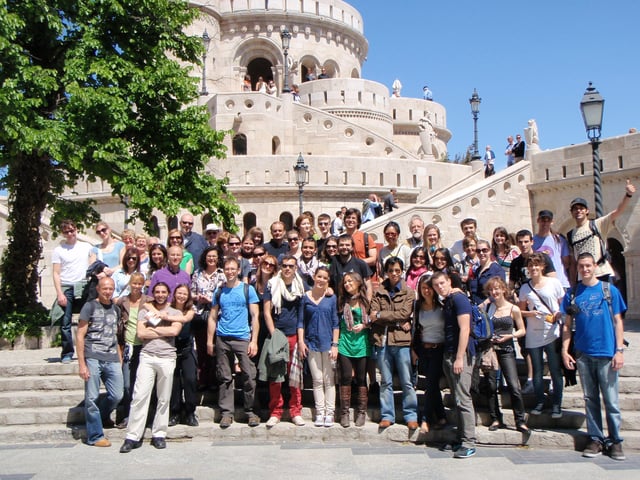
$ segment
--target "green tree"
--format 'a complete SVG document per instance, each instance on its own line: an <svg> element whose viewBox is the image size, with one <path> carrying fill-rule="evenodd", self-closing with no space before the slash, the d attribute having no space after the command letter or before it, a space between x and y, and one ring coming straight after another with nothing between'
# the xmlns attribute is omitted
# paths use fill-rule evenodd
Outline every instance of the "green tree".
<svg viewBox="0 0 640 480"><path fill-rule="evenodd" d="M127 200L133 219L148 220L154 207L172 216L182 207L198 213L206 209L220 222L230 226L237 208L226 188L226 182L206 173L205 168L211 157L222 158L224 154L223 133L209 128L206 108L195 106L198 79L190 76L189 66L199 63L203 49L200 38L187 36L183 29L194 21L199 12L180 0L0 0L0 121L0 165L3 169L2 186L9 191L9 243L1 262L0 314L37 308L38 263L42 254L40 234L41 216L45 209L52 209L54 225L62 216L75 218L82 227L94 223L96 215L89 202L71 201L60 198L80 180L102 178L110 184L114 196Z"/></svg>

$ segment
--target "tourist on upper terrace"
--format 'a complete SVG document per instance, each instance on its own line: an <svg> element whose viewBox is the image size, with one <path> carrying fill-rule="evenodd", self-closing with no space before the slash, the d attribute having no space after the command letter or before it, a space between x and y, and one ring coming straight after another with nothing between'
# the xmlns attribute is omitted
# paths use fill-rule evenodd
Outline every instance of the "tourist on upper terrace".
<svg viewBox="0 0 640 480"><path fill-rule="evenodd" d="M410 236L406 240L406 244L412 249L416 248L423 245L424 222L420 216L416 214L411 216L408 225Z"/></svg>
<svg viewBox="0 0 640 480"><path fill-rule="evenodd" d="M512 166L515 162L515 158L513 153L514 141L513 137L511 135L507 137L507 141L508 143L506 147L505 154L507 158L507 167L508 167Z"/></svg>
<svg viewBox="0 0 640 480"><path fill-rule="evenodd" d="M123 397L122 353L118 345L117 332L120 321L120 309L113 304L114 282L110 277L104 277L99 280L97 288L98 298L85 304L80 313L77 335L78 353L78 372L85 385L84 407L88 444L99 447L109 447L112 443L104 436L103 425L114 425L109 416ZM107 393L106 397L100 398L100 380L104 383Z"/></svg>
<svg viewBox="0 0 640 480"><path fill-rule="evenodd" d="M267 91L267 84L264 80L262 76L260 76L259 75L257 83L256 81L255 91L262 93L266 93Z"/></svg>
<svg viewBox="0 0 640 480"><path fill-rule="evenodd" d="M391 188L388 194L385 195L383 199L383 208L384 214L391 213L394 209L398 209L399 207L397 203L397 189Z"/></svg>
<svg viewBox="0 0 640 480"><path fill-rule="evenodd" d="M545 253L532 253L527 260L527 268L530 276L530 280L522 284L519 291L519 307L526 320L526 346L533 368L533 384L536 401L536 405L531 411L531 415L540 415L544 409L543 354L546 354L553 385L552 404L552 418L562 418L562 412L563 376L561 366L561 361L557 347L561 332L560 325L562 318L559 305L564 297L565 292L557 278L547 277L543 274L545 267Z"/></svg>
<svg viewBox="0 0 640 480"><path fill-rule="evenodd" d="M277 87L273 79L269 79L266 89L266 93L269 95L273 96L277 96Z"/></svg>
<svg viewBox="0 0 640 480"><path fill-rule="evenodd" d="M423 88L423 99L426 100L431 101L433 100L433 96L432 92L426 84Z"/></svg>
<svg viewBox="0 0 640 480"><path fill-rule="evenodd" d="M241 85L241 91L246 92L251 92L253 89L250 75L246 74Z"/></svg>
<svg viewBox="0 0 640 480"><path fill-rule="evenodd" d="M208 241L201 235L193 231L194 222L194 218L190 213L186 213L181 216L180 223L180 232L183 238L183 246L191 255L195 262L197 262L206 246L208 245ZM188 273L193 273L193 268Z"/></svg>
<svg viewBox="0 0 640 480"><path fill-rule="evenodd" d="M525 155L525 151L526 145L525 141L522 139L521 135L517 134L516 137L516 141L513 146L512 151L514 158L514 162L516 163L523 160Z"/></svg>
<svg viewBox="0 0 640 480"><path fill-rule="evenodd" d="M267 252L277 258L281 255L287 254L289 250L289 246L285 239L286 228L284 223L280 221L275 221L270 225L271 240L263 244Z"/></svg>
<svg viewBox="0 0 640 480"><path fill-rule="evenodd" d="M316 72L314 67L311 67L308 71L306 77L305 76L305 81L312 81L317 79Z"/></svg>
<svg viewBox="0 0 640 480"><path fill-rule="evenodd" d="M122 257L124 253L124 243L115 239L112 235L111 227L105 222L99 222L96 226L96 234L102 239L101 243L94 246L92 253L97 259L108 266L98 275L98 279L104 276L111 276L121 263Z"/></svg>
<svg viewBox="0 0 640 480"><path fill-rule="evenodd" d="M300 98L299 87L297 84L293 84L292 87L291 93L292 97L294 103L300 103Z"/></svg>
<svg viewBox="0 0 640 480"><path fill-rule="evenodd" d="M362 222L363 224L373 220L379 216L383 215L382 208L382 204L374 193L371 193L368 198L363 201L362 208Z"/></svg>
<svg viewBox="0 0 640 480"><path fill-rule="evenodd" d="M320 75L318 75L318 79L327 79L331 77L328 75L325 67L323 67L322 66Z"/></svg>
<svg viewBox="0 0 640 480"><path fill-rule="evenodd" d="M344 220L345 234L352 236L354 250L353 251L354 256L364 261L370 269L370 272L375 272L376 268L377 254L378 254L376 244L372 236L359 230L361 223L361 214L359 210L355 208L349 208L344 215Z"/></svg>
<svg viewBox="0 0 640 480"><path fill-rule="evenodd" d="M578 369L584 394L587 423L587 430L590 440L583 452L583 457L594 458L604 451L614 460L624 460L625 456L622 449L622 439L620 435L621 419L619 400L618 372L624 366L624 329L622 316L627 309L618 289L613 285L599 281L595 274L597 266L594 256L587 252L579 255L577 262L581 281L575 289L565 295L561 307L563 313L567 314L563 332L562 357L565 367L571 369ZM608 436L604 436L600 398L600 391L603 398L607 424ZM573 330L577 355L571 355L569 349Z"/></svg>
<svg viewBox="0 0 640 480"><path fill-rule="evenodd" d="M485 178L486 178L495 174L495 168L494 164L495 160L495 154L492 149L490 145L486 145L486 150L484 156L484 165L485 169L484 174Z"/></svg>
<svg viewBox="0 0 640 480"><path fill-rule="evenodd" d="M402 408L404 420L410 430L418 429L417 398L413 383L411 351L413 311L415 292L408 287L403 279L404 265L399 257L389 257L385 262L383 268L385 279L375 291L372 297L370 309L370 316L372 324L372 335L377 363L381 373L380 396L381 419L379 428L388 428L396 422L393 386L393 372L397 372L402 392Z"/></svg>
<svg viewBox="0 0 640 480"><path fill-rule="evenodd" d="M66 219L61 222L60 229L65 239L52 251L52 259L53 282L57 297L56 303L52 309L52 318L55 322L60 317L61 325L61 340L62 346L61 357L62 363L68 363L73 359L74 349L72 331L72 317L74 306L79 309L82 303L87 267L96 260L91 245L77 240L77 225L71 220Z"/></svg>
<svg viewBox="0 0 640 480"><path fill-rule="evenodd" d="M406 244L400 240L400 228L398 223L392 221L385 225L384 230L385 244L380 251L377 262L377 273L379 278L384 278L385 272L384 266L387 259L393 257L401 259L405 270L409 268L410 262L411 249Z"/></svg>
<svg viewBox="0 0 640 480"><path fill-rule="evenodd" d="M625 187L625 194L615 210L591 222L588 217L589 209L587 201L582 198L575 198L570 205L570 212L575 221L576 226L566 235L575 259L582 253L586 252L591 253L596 260L597 267L595 274L598 279L608 281L614 272L607 258L606 243L610 230L614 227L615 220L624 212L636 190L635 186L627 179ZM580 279L580 274L574 269L569 278L573 282Z"/></svg>

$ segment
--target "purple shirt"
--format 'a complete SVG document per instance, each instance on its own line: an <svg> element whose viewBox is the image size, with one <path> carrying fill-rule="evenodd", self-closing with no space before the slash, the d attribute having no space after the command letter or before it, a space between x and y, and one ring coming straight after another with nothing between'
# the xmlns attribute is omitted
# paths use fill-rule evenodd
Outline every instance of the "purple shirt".
<svg viewBox="0 0 640 480"><path fill-rule="evenodd" d="M165 283L169 286L170 292L168 301L170 302L173 298L173 293L176 287L183 284L188 286L190 288L191 277L186 271L180 270L176 273L171 271L167 265L161 269L156 271L152 276L149 288L149 295L152 295L153 289L156 284L161 282Z"/></svg>

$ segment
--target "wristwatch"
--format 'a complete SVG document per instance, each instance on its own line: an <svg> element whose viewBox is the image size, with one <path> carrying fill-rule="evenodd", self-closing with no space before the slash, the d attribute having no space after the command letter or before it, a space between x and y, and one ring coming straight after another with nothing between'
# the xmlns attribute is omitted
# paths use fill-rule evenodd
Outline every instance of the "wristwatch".
<svg viewBox="0 0 640 480"><path fill-rule="evenodd" d="M622 348L616 348L616 352L619 353L624 353L624 351L625 349L621 347Z"/></svg>

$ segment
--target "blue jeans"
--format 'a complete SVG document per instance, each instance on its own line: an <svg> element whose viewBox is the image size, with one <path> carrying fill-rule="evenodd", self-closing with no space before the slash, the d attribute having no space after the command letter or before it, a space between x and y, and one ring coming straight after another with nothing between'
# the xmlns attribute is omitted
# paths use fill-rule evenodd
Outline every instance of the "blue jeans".
<svg viewBox="0 0 640 480"><path fill-rule="evenodd" d="M552 406L560 408L562 403L563 387L563 379L560 356L556 348L556 342L554 341L546 345L539 347L527 349L531 357L533 369L533 382L536 401L539 404L544 403L544 395L543 372L544 367L543 352L546 353L548 365L552 381L553 389Z"/></svg>
<svg viewBox="0 0 640 480"><path fill-rule="evenodd" d="M122 368L119 362L110 362L87 358L86 363L90 375L89 379L85 382L85 398L84 402L87 437L87 444L92 445L104 437L102 424L104 419L108 419L110 414L117 406L123 396L123 381ZM100 399L100 382L102 379L107 391L107 396Z"/></svg>
<svg viewBox="0 0 640 480"><path fill-rule="evenodd" d="M395 411L393 385L393 373L395 368L401 383L402 389L402 397L403 415L405 422L417 421L417 397L412 380L412 367L410 349L409 345L405 347L393 346L387 346L383 347L375 347L378 365L381 375L380 397L381 411L381 419L395 422Z"/></svg>
<svg viewBox="0 0 640 480"><path fill-rule="evenodd" d="M67 300L67 304L64 308L64 315L61 321L61 344L62 348L61 357L69 356L73 356L74 352L74 348L72 330L72 318L75 299L74 290L74 286L65 287L63 287L63 292Z"/></svg>
<svg viewBox="0 0 640 480"><path fill-rule="evenodd" d="M611 366L611 358L593 357L577 351L577 367L579 372L584 394L587 425L587 431L591 439L606 444L619 443L623 441L620 436L621 416L619 407L618 372L613 370ZM601 412L600 392L602 392L605 409L608 433L608 437L604 437Z"/></svg>

